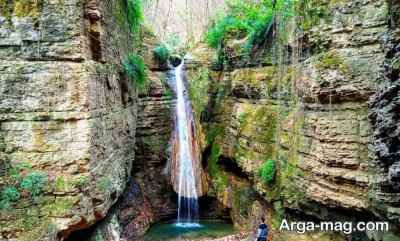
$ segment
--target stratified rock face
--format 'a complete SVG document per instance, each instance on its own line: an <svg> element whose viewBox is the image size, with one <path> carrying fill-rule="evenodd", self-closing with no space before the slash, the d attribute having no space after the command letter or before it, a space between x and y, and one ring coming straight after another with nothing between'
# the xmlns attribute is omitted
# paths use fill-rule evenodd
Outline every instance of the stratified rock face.
<svg viewBox="0 0 400 241"><path fill-rule="evenodd" d="M18 185L10 181L7 172L18 164L25 163L31 166L33 172L40 172L45 175L44 192L32 200L27 193L22 192L20 201L12 204L12 208L0 214L0 239L40 240L46 235L48 240L66 236L75 230L86 228L105 216L108 210L121 194L130 175L132 161L134 157L134 149L136 122L136 94L133 86L122 73L119 60L132 49L131 35L127 23L118 21L113 14L123 6L121 1L90 1L68 0L58 2L43 0L41 1L0 1L0 109L1 163L7 168L1 174L1 187L7 184Z"/></svg>
<svg viewBox="0 0 400 241"><path fill-rule="evenodd" d="M174 93L168 85L168 72L161 72L154 70L149 72L149 84L147 90L141 93L138 104L138 115L135 150L135 161L133 166L132 175L133 179L115 210L122 228L122 236L128 240L136 240L144 234L151 224L160 220L172 218L176 210L176 206L173 194L174 192L168 174L167 161L169 157L169 147L173 126L173 109L175 105L175 98ZM154 65L148 63L150 67Z"/></svg>
<svg viewBox="0 0 400 241"><path fill-rule="evenodd" d="M384 60L383 47L379 39L387 32L388 6L386 1L362 2L352 1L331 6L331 19L320 25L313 28L309 33L309 46L314 46L323 41L326 49L307 58L301 65L301 75L296 81L296 89L304 105L303 114L303 124L300 130L298 152L298 167L301 171L302 175L295 178L299 190L305 193L305 198L320 203L327 207L370 212L372 207L367 195L372 190L374 175L377 171L374 162L374 153L372 148L371 127L368 120L368 100L375 93L380 77L379 71Z"/></svg>
<svg viewBox="0 0 400 241"><path fill-rule="evenodd" d="M170 199L173 192L167 169L167 163L169 156L169 145L171 138L173 126L173 111L175 104L175 98L174 93L170 88L168 84L168 74L165 72L152 72L150 80L151 80L150 87L146 95L140 97L139 104L137 139L136 150L137 156L134 169L135 180L140 183L151 203L157 220L173 214L175 206L174 201Z"/></svg>
<svg viewBox="0 0 400 241"><path fill-rule="evenodd" d="M212 146L207 168L211 177L211 186L227 186L217 169L222 159L230 159L254 182L253 188L272 205L275 213L273 217L279 219L283 207L316 216L321 219L353 218L351 212L368 216L372 214L391 219L396 223L398 196L395 192L399 178L398 151L395 147L398 143L397 103L398 89L396 84L398 79L397 61L398 32L393 29L389 43L391 49L385 58L383 39L388 33L388 1L336 1L322 4L329 16L304 33L290 48L296 52L291 60L283 61L292 65L257 67L244 63L238 63L238 56L233 56L233 66L226 66L225 70L217 73L210 71L209 100L201 118L207 144ZM372 126L368 118L370 110L368 102L375 93L381 78L381 66L385 61L392 66L386 73L391 79L378 96L373 98ZM260 165L269 159L276 162L277 172L273 183L267 184L259 175ZM372 127L379 127L375 134L376 143L372 139ZM377 195L377 200L369 200L369 195ZM202 59L194 62L203 63L207 62ZM384 163L376 164L381 157ZM343 214L334 210L346 210ZM374 146L378 148L375 156Z"/></svg>
<svg viewBox="0 0 400 241"><path fill-rule="evenodd" d="M374 147L377 155L377 164L380 168L376 178L372 198L378 213L383 216L387 217L397 223L400 221L400 210L399 212L400 197L399 193L400 189L400 115L400 80L399 76L400 70L400 38L399 31L400 17L399 19L400 6L398 2L392 1L390 7L390 31L385 37L385 59L381 82L377 93L371 101L371 108L370 119L373 126Z"/></svg>
<svg viewBox="0 0 400 241"><path fill-rule="evenodd" d="M174 103L173 96L167 94L169 89L165 82L165 73L162 72L150 71L148 85L146 89L141 91L138 104L136 140L134 147L135 155L131 176L132 177L119 200L107 217L96 229L90 240L97 241L108 241L110 238L110 229L117 225L117 233L119 237L129 240L136 240L143 235L152 223L170 215L174 212L174 204L169 196L173 192L166 173L162 174L165 167L168 156L168 146L172 124L171 117L171 109ZM147 64L151 69L152 63L150 60ZM151 44L147 42L143 44Z"/></svg>

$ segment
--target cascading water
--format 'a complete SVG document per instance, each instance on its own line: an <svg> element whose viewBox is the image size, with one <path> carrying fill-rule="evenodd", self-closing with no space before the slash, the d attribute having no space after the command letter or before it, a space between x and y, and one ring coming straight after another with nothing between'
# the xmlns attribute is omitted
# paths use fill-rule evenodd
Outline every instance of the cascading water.
<svg viewBox="0 0 400 241"><path fill-rule="evenodd" d="M197 141L195 137L194 125L192 111L188 99L183 79L183 74L184 60L180 65L175 68L175 76L177 101L175 113L176 117L175 134L175 146L173 155L175 159L178 183L178 215L176 225L182 227L193 227L200 226L198 222L198 213L199 209L198 204L198 195L196 185L196 177L195 166L198 161L198 150Z"/></svg>

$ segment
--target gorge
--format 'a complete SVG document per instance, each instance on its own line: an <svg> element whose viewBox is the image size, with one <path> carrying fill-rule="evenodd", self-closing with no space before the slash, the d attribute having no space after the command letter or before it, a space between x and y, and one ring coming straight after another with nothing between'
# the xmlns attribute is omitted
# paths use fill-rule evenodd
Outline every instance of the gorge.
<svg viewBox="0 0 400 241"><path fill-rule="evenodd" d="M62 241L252 240L261 217L265 218L270 229L269 241L400 241L400 173L399 80L400 2L393 0L243 0L216 1L172 0L0 0L0 240L42 241ZM291 221L386 222L390 225L389 231L367 230L348 233L319 231L300 233L278 230L283 219Z"/></svg>

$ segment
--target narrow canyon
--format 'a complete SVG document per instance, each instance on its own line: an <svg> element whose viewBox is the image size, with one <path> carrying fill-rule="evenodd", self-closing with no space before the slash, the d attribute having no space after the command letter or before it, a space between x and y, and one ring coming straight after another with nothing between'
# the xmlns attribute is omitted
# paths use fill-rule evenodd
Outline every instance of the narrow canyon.
<svg viewBox="0 0 400 241"><path fill-rule="evenodd" d="M229 241L255 240L262 217L269 229L267 241L400 241L400 2L395 0L41 0L0 0L0 240L9 241ZM345 231L341 229L298 232L281 229L283 221L388 224L388 230L370 229Z"/></svg>

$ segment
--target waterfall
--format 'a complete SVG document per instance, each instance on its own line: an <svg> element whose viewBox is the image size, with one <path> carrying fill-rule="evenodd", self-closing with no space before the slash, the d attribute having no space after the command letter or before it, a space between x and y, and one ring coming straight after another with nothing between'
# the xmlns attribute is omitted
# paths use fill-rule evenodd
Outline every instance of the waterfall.
<svg viewBox="0 0 400 241"><path fill-rule="evenodd" d="M195 128L192 111L189 101L183 78L184 74L184 63L183 59L181 64L175 68L175 78L177 101L175 111L175 122L173 157L175 160L175 177L177 185L178 201L178 210L177 225L181 227L194 227L199 226L198 221L198 196L196 178L197 175L196 168L199 163L199 149L197 143L195 132Z"/></svg>

